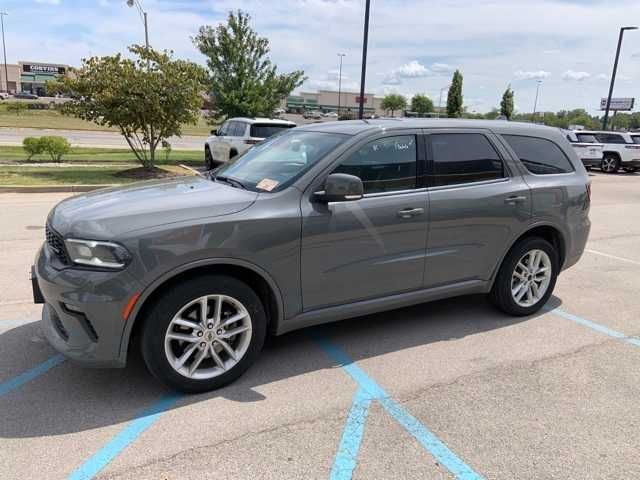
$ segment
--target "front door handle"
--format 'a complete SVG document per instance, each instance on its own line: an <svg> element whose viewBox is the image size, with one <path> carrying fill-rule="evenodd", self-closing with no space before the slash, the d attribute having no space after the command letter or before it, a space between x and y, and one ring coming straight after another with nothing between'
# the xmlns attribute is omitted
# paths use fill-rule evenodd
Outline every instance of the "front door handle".
<svg viewBox="0 0 640 480"><path fill-rule="evenodd" d="M505 203L510 204L512 204L523 203L527 201L527 197L525 196L510 196L505 199Z"/></svg>
<svg viewBox="0 0 640 480"><path fill-rule="evenodd" d="M422 208L406 208L404 209L403 209L398 212L398 216L401 218L405 218L405 219L424 214L424 209Z"/></svg>

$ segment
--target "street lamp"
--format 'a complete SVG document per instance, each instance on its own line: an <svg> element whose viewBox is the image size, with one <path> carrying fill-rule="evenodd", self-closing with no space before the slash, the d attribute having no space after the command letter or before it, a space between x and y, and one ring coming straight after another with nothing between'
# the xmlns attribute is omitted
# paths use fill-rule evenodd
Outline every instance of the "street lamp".
<svg viewBox="0 0 640 480"><path fill-rule="evenodd" d="M147 21L147 13L143 9L139 1L140 0L127 0L126 4L130 7L136 7L143 21L145 32L145 42L147 50L149 49L148 24Z"/></svg>
<svg viewBox="0 0 640 480"><path fill-rule="evenodd" d="M4 16L9 15L5 12L0 12L0 22L2 33L2 38L4 58L5 83L5 92L9 93L8 82L8 70L7 65L6 48L5 44L4 23Z"/></svg>
<svg viewBox="0 0 640 480"><path fill-rule="evenodd" d="M361 82L360 88L359 109L359 113L358 118L363 120L364 112L365 87L366 67L367 50L368 40L369 21L370 5L370 0L366 0L365 8L364 29L363 47L362 54Z"/></svg>
<svg viewBox="0 0 640 480"><path fill-rule="evenodd" d="M343 57L347 55L343 53L339 53L336 55L338 55L340 59L339 68L339 76L338 97L338 116L340 115L341 105L341 85L342 69Z"/></svg>
<svg viewBox="0 0 640 480"><path fill-rule="evenodd" d="M539 96L539 90L542 83L542 80L537 80L536 93L534 103L532 118L532 121L536 122L535 121L535 117L537 109L537 105Z"/></svg>
<svg viewBox="0 0 640 480"><path fill-rule="evenodd" d="M629 30L637 30L639 27L632 26L620 28L619 38L617 48L614 64L611 80L610 87L608 95L607 100L603 122L603 130L606 130L608 121L610 107L612 95L613 93L619 58L624 31Z"/></svg>
<svg viewBox="0 0 640 480"><path fill-rule="evenodd" d="M440 89L439 101L438 106L438 111L437 118L439 118L441 114L442 102L442 97L443 91L448 89L452 85L448 84Z"/></svg>

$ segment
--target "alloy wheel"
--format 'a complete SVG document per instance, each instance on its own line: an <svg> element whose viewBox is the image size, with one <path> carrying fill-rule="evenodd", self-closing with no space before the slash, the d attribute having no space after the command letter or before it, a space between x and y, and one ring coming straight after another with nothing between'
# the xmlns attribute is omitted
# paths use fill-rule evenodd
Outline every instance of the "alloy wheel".
<svg viewBox="0 0 640 480"><path fill-rule="evenodd" d="M606 173L612 173L615 171L616 167L617 160L613 157L606 157L602 160L602 164L601 169Z"/></svg>
<svg viewBox="0 0 640 480"><path fill-rule="evenodd" d="M551 260L548 254L542 250L534 249L524 254L516 265L512 274L511 285L511 293L516 304L522 307L531 307L540 301L544 296L549 286L552 276L552 265Z"/></svg>

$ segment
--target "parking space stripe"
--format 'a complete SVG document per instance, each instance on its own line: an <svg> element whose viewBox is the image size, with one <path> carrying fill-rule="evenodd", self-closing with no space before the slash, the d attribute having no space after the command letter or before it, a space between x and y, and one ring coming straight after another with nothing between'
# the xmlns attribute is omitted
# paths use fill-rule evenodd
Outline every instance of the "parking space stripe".
<svg viewBox="0 0 640 480"><path fill-rule="evenodd" d="M364 389L358 388L353 400L352 405L345 426L342 437L331 472L330 480L348 480L352 478L352 475L357 465L357 459L364 432L365 425L372 399Z"/></svg>
<svg viewBox="0 0 640 480"><path fill-rule="evenodd" d="M586 252L598 255L605 257L632 264L640 266L640 262L626 258L594 250L590 249L585 249Z"/></svg>
<svg viewBox="0 0 640 480"><path fill-rule="evenodd" d="M5 382L0 384L0 397L5 395L47 372L54 367L65 361L65 357L59 354L52 357L29 370Z"/></svg>
<svg viewBox="0 0 640 480"><path fill-rule="evenodd" d="M587 327L598 332L626 342L635 346L640 346L640 339L635 337L631 337L603 325L569 313L559 308L558 308L547 311L563 318L570 320Z"/></svg>
<svg viewBox="0 0 640 480"><path fill-rule="evenodd" d="M459 480L480 480L484 478L477 473L457 456L453 451L422 423L388 395L385 390L370 377L341 349L325 337L314 335L315 339L323 349L336 363L340 364L343 370L358 384L359 388L365 390L371 399L379 401L383 408L434 457Z"/></svg>
<svg viewBox="0 0 640 480"><path fill-rule="evenodd" d="M91 479L111 462L115 458L141 435L145 431L157 421L163 413L173 406L183 396L176 393L172 393L164 396L150 407L144 411L132 421L102 448L73 472L68 478L70 480L84 480Z"/></svg>

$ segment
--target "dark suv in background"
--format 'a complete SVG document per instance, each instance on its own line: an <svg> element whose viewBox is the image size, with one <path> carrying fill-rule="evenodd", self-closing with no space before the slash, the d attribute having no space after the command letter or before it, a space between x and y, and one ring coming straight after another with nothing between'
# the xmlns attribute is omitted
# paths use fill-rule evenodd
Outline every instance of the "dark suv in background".
<svg viewBox="0 0 640 480"><path fill-rule="evenodd" d="M47 338L56 349L80 363L97 366L123 366L131 349L140 347L150 372L173 388L193 393L220 387L241 375L257 358L267 333L278 335L299 328L457 295L486 293L497 307L511 315L531 315L548 301L559 273L579 261L589 234L590 184L584 167L559 129L507 122L412 119L332 122L295 128L266 140L206 177L153 181L76 196L59 203L48 216L46 242L36 258L34 286L35 297L44 301L43 324Z"/></svg>

